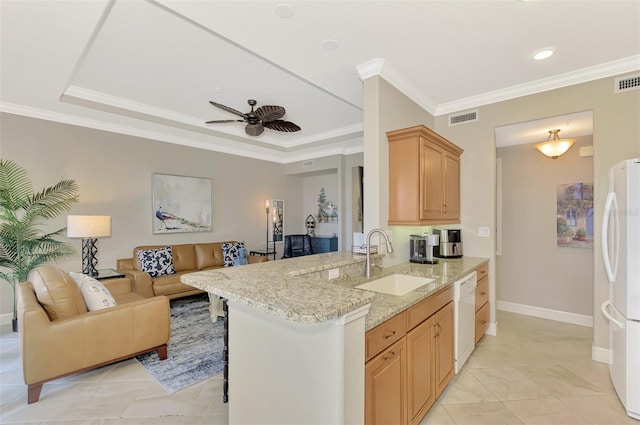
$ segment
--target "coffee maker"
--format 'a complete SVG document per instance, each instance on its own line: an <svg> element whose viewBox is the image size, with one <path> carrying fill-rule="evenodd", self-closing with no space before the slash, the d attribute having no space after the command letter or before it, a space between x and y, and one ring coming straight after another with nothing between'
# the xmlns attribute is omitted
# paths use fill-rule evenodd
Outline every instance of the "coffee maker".
<svg viewBox="0 0 640 425"><path fill-rule="evenodd" d="M458 258L462 257L462 252L461 229L434 229L434 233L438 235L440 240L439 245L435 248L434 255L441 258Z"/></svg>
<svg viewBox="0 0 640 425"><path fill-rule="evenodd" d="M434 248L439 244L439 236L434 234L430 234L426 235L410 235L410 262L425 264L435 264L439 261L434 258L433 252Z"/></svg>

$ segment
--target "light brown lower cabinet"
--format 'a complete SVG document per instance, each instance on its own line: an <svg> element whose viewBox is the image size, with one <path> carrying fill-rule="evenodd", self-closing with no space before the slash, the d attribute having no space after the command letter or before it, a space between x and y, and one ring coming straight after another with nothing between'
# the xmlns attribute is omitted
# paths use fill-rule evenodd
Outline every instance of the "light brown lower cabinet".
<svg viewBox="0 0 640 425"><path fill-rule="evenodd" d="M365 424L407 424L406 394L407 359L406 348L406 339L404 337L365 364Z"/></svg>
<svg viewBox="0 0 640 425"><path fill-rule="evenodd" d="M454 353L453 302L448 302L445 306L414 327L395 343L369 360L365 365L365 424L418 424L422 419L449 382L454 372Z"/></svg>
<svg viewBox="0 0 640 425"><path fill-rule="evenodd" d="M409 332L406 337L407 341L409 369L408 378L408 403L409 423L413 424L419 421L436 400L433 369L432 354L434 350L434 339L432 334L433 321L428 319Z"/></svg>

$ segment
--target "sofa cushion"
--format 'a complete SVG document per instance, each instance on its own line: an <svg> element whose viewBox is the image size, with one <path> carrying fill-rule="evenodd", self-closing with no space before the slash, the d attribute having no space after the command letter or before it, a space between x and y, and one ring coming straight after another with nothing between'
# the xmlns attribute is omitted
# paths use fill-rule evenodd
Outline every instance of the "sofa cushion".
<svg viewBox="0 0 640 425"><path fill-rule="evenodd" d="M79 314L86 313L87 309L81 292L74 280L66 272L52 265L41 265L32 270L29 275L29 280L33 285L38 301L44 308L51 320L61 319L75 316Z"/></svg>
<svg viewBox="0 0 640 425"><path fill-rule="evenodd" d="M155 249L138 250L136 254L142 271L147 273L152 277L175 274L172 255L172 246L166 246L166 247Z"/></svg>
<svg viewBox="0 0 640 425"><path fill-rule="evenodd" d="M114 306L116 305L116 301L110 292L102 283L88 275L81 273L70 272L69 274L79 287L84 299L86 305L89 311L93 311Z"/></svg>
<svg viewBox="0 0 640 425"><path fill-rule="evenodd" d="M223 254L220 242L215 242L213 243L199 243L195 244L196 262L196 266L198 270L214 267L221 267L224 265Z"/></svg>
<svg viewBox="0 0 640 425"><path fill-rule="evenodd" d="M193 291L195 288L187 284L181 283L180 278L182 275L187 274L193 272L193 270L188 271L178 272L174 275L170 276L163 276L153 279L153 289L155 295L165 295L169 296L175 294L183 292Z"/></svg>
<svg viewBox="0 0 640 425"><path fill-rule="evenodd" d="M173 255L173 261L174 267L176 272L188 270L196 270L196 258L194 244L181 244L177 245L172 245Z"/></svg>
<svg viewBox="0 0 640 425"><path fill-rule="evenodd" d="M224 259L224 266L226 267L233 266L234 262L239 258L240 250L241 248L245 248L244 241L240 242L234 243L233 242L229 243L221 243Z"/></svg>

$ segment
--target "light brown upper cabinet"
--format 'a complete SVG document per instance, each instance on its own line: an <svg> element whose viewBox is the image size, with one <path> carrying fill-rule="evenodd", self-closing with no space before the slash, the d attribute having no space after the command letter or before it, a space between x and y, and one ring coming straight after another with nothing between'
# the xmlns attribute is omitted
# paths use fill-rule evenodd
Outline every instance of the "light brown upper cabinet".
<svg viewBox="0 0 640 425"><path fill-rule="evenodd" d="M462 149L423 125L387 132L389 147L389 225L412 225L455 224L460 223L460 157Z"/></svg>

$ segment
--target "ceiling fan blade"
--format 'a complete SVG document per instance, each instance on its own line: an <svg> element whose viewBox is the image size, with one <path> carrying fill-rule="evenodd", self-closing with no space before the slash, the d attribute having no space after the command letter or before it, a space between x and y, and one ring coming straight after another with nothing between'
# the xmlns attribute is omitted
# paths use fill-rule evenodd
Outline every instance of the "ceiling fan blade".
<svg viewBox="0 0 640 425"><path fill-rule="evenodd" d="M283 117L286 113L285 108L281 106L271 105L265 105L256 109L255 113L261 120L266 121L272 121L277 120Z"/></svg>
<svg viewBox="0 0 640 425"><path fill-rule="evenodd" d="M206 124L227 123L236 122L244 122L244 120L214 120L212 121L207 121Z"/></svg>
<svg viewBox="0 0 640 425"><path fill-rule="evenodd" d="M292 122L281 120L273 120L275 121L263 122L264 126L270 129L285 132L296 132L302 129L296 124Z"/></svg>
<svg viewBox="0 0 640 425"><path fill-rule="evenodd" d="M262 125L258 124L248 124L245 128L246 135L247 134L251 136L257 136L261 135L264 131L264 127Z"/></svg>
<svg viewBox="0 0 640 425"><path fill-rule="evenodd" d="M241 117L244 118L247 116L245 114L230 107L211 101L209 101L210 104L226 111Z"/></svg>

